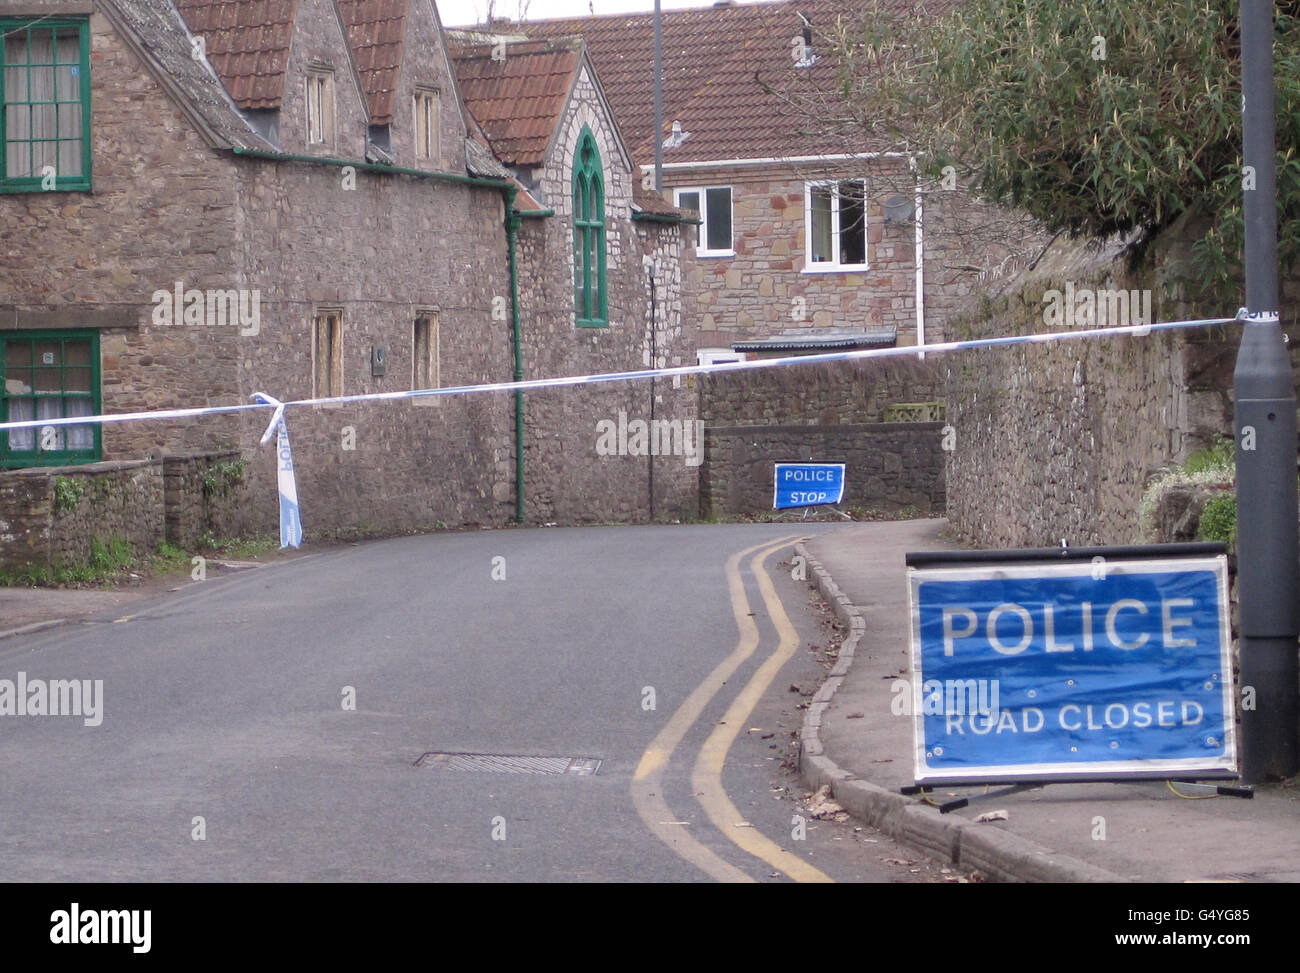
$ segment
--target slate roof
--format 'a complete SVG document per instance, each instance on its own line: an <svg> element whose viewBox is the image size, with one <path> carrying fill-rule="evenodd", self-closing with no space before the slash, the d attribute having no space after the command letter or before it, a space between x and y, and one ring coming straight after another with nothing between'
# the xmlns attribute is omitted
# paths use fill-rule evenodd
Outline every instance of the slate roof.
<svg viewBox="0 0 1300 973"><path fill-rule="evenodd" d="M676 119L690 135L681 146L663 150L666 163L785 157L887 148L882 144L867 143L828 145L814 136L812 125L793 111L783 92L818 90L833 98L836 71L830 57L819 57L808 67L795 67L794 39L803 32L799 13L807 14L812 25L814 54L818 49L818 32L827 30L839 16L854 16L853 0L783 0L779 2L705 7L662 12L664 83L664 137ZM630 14L536 21L514 26L532 37L581 35L634 158L640 164L653 163L653 14ZM914 0L895 0L899 10L911 9Z"/></svg>
<svg viewBox="0 0 1300 973"><path fill-rule="evenodd" d="M369 106L371 124L391 124L394 96L401 59L408 0L337 0L351 53Z"/></svg>
<svg viewBox="0 0 1300 973"><path fill-rule="evenodd" d="M297 0L174 0L191 32L204 38L207 59L234 101L242 110L279 109Z"/></svg>
<svg viewBox="0 0 1300 973"><path fill-rule="evenodd" d="M205 61L193 58L191 36L178 11L169 3L160 3L155 0L105 0L99 6L123 39L149 69L204 138L213 146L274 151L275 147L254 131L235 106L221 81Z"/></svg>
<svg viewBox="0 0 1300 973"><path fill-rule="evenodd" d="M508 43L505 56L494 59L492 44L467 44L457 42L454 35L447 38L463 102L478 123L498 159L509 166L540 166L557 126L583 55L582 39L562 38Z"/></svg>

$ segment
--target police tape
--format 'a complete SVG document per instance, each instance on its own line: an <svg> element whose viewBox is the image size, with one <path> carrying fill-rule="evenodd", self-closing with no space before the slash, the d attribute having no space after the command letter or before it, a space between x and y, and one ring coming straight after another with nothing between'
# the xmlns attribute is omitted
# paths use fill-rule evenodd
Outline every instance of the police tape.
<svg viewBox="0 0 1300 973"><path fill-rule="evenodd" d="M0 422L0 431L143 421L164 421L269 409L274 412L260 443L264 444L275 434L277 441L282 546L299 546L302 535L285 413L287 408L387 401L488 392L521 391L708 374L718 374L820 363L907 357L1032 344L1122 336L1144 337L1152 333L1238 323L1258 323L1260 319L1249 315L1244 307L1235 317L1188 320L943 342L916 346L862 349L703 365L692 365L528 380L281 401L261 392L253 394L253 404L201 407L140 412Z"/></svg>

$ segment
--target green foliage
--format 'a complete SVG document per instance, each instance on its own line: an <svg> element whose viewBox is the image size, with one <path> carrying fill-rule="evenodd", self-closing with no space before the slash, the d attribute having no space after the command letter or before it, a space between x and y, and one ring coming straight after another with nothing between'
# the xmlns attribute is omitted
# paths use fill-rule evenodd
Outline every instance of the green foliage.
<svg viewBox="0 0 1300 973"><path fill-rule="evenodd" d="M1206 541L1216 541L1231 545L1235 544L1237 521L1237 504L1235 494L1223 494L1207 501L1201 513L1198 529L1199 538Z"/></svg>
<svg viewBox="0 0 1300 973"><path fill-rule="evenodd" d="M91 537L91 554L89 568L93 576L110 574L128 567L135 561L129 543L122 537L110 537L107 543L97 537Z"/></svg>
<svg viewBox="0 0 1300 973"><path fill-rule="evenodd" d="M56 513L64 513L71 512L77 505L84 493L84 486L76 480L59 475L55 480L53 505Z"/></svg>
<svg viewBox="0 0 1300 973"><path fill-rule="evenodd" d="M279 550L280 544L278 535L260 533L241 538L229 539L223 545L228 555L235 559L242 559L256 557Z"/></svg>
<svg viewBox="0 0 1300 973"><path fill-rule="evenodd" d="M1233 445L1225 442L1195 451L1189 456L1183 467L1184 473L1224 473L1230 478L1235 476L1235 460Z"/></svg>
<svg viewBox="0 0 1300 973"><path fill-rule="evenodd" d="M834 38L841 61L840 81L858 128L920 153L930 178L958 177L984 199L1021 208L1048 229L1076 238L1102 238L1137 231L1143 243L1184 214L1210 218L1211 230L1195 246L1194 259L1204 283L1223 282L1240 264L1243 234L1242 198L1240 46L1237 23L1239 0L1126 0L1120 4L1069 0L968 0L936 18L924 3L901 15L892 0L861 0L855 20ZM1284 268L1300 262L1300 0L1277 0L1275 30L1279 256Z"/></svg>
<svg viewBox="0 0 1300 973"><path fill-rule="evenodd" d="M202 486L205 498L226 497L244 480L247 464L243 458L216 462L207 468L202 479Z"/></svg>

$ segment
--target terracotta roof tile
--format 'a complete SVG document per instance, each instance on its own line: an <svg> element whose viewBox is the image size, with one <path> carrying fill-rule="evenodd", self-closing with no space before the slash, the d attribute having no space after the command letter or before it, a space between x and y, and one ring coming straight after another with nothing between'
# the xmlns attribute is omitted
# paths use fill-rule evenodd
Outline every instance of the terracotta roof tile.
<svg viewBox="0 0 1300 973"><path fill-rule="evenodd" d="M337 0L351 51L369 106L372 124L389 124L392 119L393 101L402 54L408 0Z"/></svg>
<svg viewBox="0 0 1300 973"><path fill-rule="evenodd" d="M689 215L663 198L660 194L651 189L643 189L638 180L633 189L633 201L636 208L644 213L667 216L692 218L694 214Z"/></svg>
<svg viewBox="0 0 1300 973"><path fill-rule="evenodd" d="M222 81L233 101L242 109L276 109L280 107L296 0L174 0L192 35L203 36L207 59Z"/></svg>
<svg viewBox="0 0 1300 973"><path fill-rule="evenodd" d="M853 0L782 0L778 2L696 8L662 12L664 83L664 137L677 119L689 136L680 146L664 149L664 161L679 162L807 155L885 147L866 143L827 145L828 139L812 135L813 125L790 108L789 93L820 91L830 96L835 88L835 68L830 58L820 57L809 67L795 67L794 39L802 33L801 13L809 15L816 52L818 31L827 29L840 16L854 16ZM528 22L521 27L532 37L581 36L635 160L643 165L653 161L653 14L631 14ZM912 9L914 0L896 0L899 10Z"/></svg>
<svg viewBox="0 0 1300 973"><path fill-rule="evenodd" d="M557 124L582 56L583 42L575 37L509 43L505 57L493 58L493 45L451 44L450 50L463 100L501 162L512 166L534 166L540 164Z"/></svg>

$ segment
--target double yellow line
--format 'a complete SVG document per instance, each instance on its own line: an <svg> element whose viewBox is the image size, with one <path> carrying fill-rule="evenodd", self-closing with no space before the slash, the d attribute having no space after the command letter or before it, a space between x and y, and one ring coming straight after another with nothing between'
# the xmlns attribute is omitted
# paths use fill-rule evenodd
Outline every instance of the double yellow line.
<svg viewBox="0 0 1300 973"><path fill-rule="evenodd" d="M799 639L762 564L769 555L789 545L799 535L790 535L775 542L755 545L733 554L725 565L732 610L740 633L735 649L696 687L665 724L642 755L630 787L634 804L644 824L675 852L719 881L752 882L754 878L727 862L683 830L681 822L675 821L663 795L663 775L675 749L728 679L757 649L760 635L751 613L740 568L744 556L754 554L749 564L780 640L776 651L762 663L701 747L691 775L692 788L711 822L741 849L800 882L830 882L829 876L773 843L744 820L726 794L720 779L729 749L762 695L799 646Z"/></svg>

